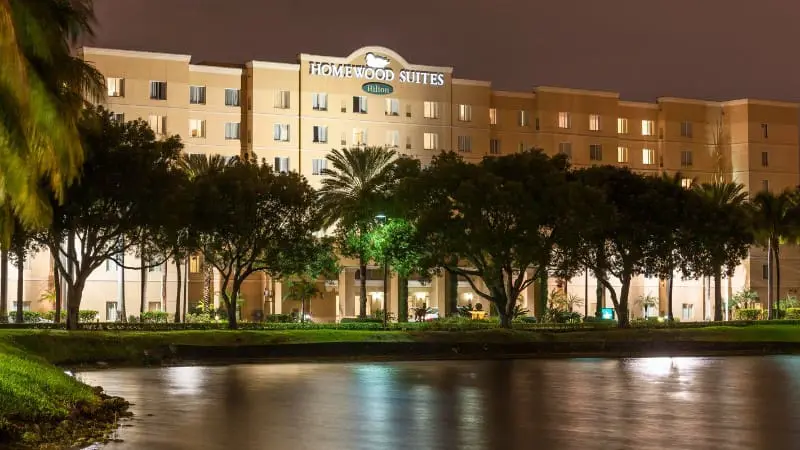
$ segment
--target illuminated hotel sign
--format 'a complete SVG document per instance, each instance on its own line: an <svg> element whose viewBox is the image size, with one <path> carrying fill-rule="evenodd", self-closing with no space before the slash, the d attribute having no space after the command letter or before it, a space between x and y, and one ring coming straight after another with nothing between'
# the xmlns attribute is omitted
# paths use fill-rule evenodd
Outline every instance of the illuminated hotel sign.
<svg viewBox="0 0 800 450"><path fill-rule="evenodd" d="M309 67L310 74L317 76L358 79L373 82L391 82L396 80L400 83L413 84L420 84L434 86L444 86L445 74L425 71L401 70L397 73L392 69L388 67L390 62L388 58L369 52L366 56L365 65L356 65L311 61ZM370 92L364 84L364 90L371 93L382 94L381 92Z"/></svg>

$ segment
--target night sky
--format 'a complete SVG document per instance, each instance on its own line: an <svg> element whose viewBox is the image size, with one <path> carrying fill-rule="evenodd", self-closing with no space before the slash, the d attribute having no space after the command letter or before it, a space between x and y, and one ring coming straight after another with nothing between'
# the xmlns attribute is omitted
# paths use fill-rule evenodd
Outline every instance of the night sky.
<svg viewBox="0 0 800 450"><path fill-rule="evenodd" d="M361 46L380 45L392 48L412 63L455 67L455 77L492 81L494 89L527 91L538 85L618 91L623 99L651 101L660 95L721 100L748 97L800 102L800 0L334 0L95 0L97 19L94 46L191 54L194 62L207 61L239 63L250 60L294 62L299 52L343 57Z"/></svg>

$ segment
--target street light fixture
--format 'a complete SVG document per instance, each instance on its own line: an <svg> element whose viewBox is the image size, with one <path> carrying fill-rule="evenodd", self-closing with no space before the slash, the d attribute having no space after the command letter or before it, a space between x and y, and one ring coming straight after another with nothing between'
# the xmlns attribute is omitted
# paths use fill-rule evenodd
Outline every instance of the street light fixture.
<svg viewBox="0 0 800 450"><path fill-rule="evenodd" d="M385 330L388 325L388 294L387 290L388 280L388 259L384 248L384 253L383 255L384 259L383 264L384 268L383 291L383 324ZM380 226L384 226L387 220L387 216L381 213L375 216Z"/></svg>

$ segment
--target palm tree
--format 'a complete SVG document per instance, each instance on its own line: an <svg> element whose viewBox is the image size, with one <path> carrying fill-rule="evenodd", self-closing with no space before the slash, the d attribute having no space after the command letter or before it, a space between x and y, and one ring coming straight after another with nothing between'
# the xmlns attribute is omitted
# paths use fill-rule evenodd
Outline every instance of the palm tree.
<svg viewBox="0 0 800 450"><path fill-rule="evenodd" d="M349 235L359 242L363 240L375 223L376 217L386 205L386 199L394 178L393 161L396 155L396 151L383 147L357 147L348 149L334 150L326 157L331 167L325 169L320 173L324 176L320 192L321 210L324 214L323 225L327 228L336 224L341 232ZM368 259L366 250L363 246L357 245L354 252L359 261L360 285L360 302L359 317L366 317L367 292L366 281Z"/></svg>
<svg viewBox="0 0 800 450"><path fill-rule="evenodd" d="M9 205L25 226L47 225L51 213L48 199L51 190L57 201L62 200L66 188L78 175L83 159L82 149L77 124L83 106L89 101L99 101L103 96L103 79L99 72L71 53L82 34L91 34L90 24L93 19L91 0L0 0L0 51L3 61L0 65L0 90L4 93L0 101L0 167L12 169L0 171L0 185L6 195L0 196L0 205Z"/></svg>
<svg viewBox="0 0 800 450"><path fill-rule="evenodd" d="M757 241L767 248L768 286L767 304L768 308L768 319L773 319L773 310L778 310L780 306L780 244L796 235L797 215L797 210L794 200L794 192L787 189L778 194L767 191L759 192L752 200L753 225Z"/></svg>
<svg viewBox="0 0 800 450"><path fill-rule="evenodd" d="M319 295L320 291L317 287L315 282L304 279L290 281L288 284L288 291L284 296L284 300L297 301L301 302L301 322L305 322L306 310L306 302L311 300L315 297Z"/></svg>
<svg viewBox="0 0 800 450"><path fill-rule="evenodd" d="M744 208L747 202L748 197L743 185L732 182L716 182L712 183L704 183L694 186L695 191L708 202L712 207L717 208L722 211L734 208ZM723 267L720 261L714 261L713 275L715 287L714 300L714 321L722 321L722 302L721 283Z"/></svg>

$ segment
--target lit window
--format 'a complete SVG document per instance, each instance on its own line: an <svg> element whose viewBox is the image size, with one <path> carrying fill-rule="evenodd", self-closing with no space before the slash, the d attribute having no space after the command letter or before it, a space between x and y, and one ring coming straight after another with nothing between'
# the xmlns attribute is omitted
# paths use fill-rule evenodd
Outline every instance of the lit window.
<svg viewBox="0 0 800 450"><path fill-rule="evenodd" d="M518 122L520 127L525 127L529 126L529 120L527 111L522 110L520 111L519 112L519 118Z"/></svg>
<svg viewBox="0 0 800 450"><path fill-rule="evenodd" d="M118 266L115 261L111 260L112 259L107 259L105 262L105 271L108 272L116 272Z"/></svg>
<svg viewBox="0 0 800 450"><path fill-rule="evenodd" d="M689 178L682 178L681 181L681 185L682 187L687 189L691 188L693 184L693 180Z"/></svg>
<svg viewBox="0 0 800 450"><path fill-rule="evenodd" d="M692 151L688 150L685 150L681 152L681 166L684 167L689 167L693 166L693 155Z"/></svg>
<svg viewBox="0 0 800 450"><path fill-rule="evenodd" d="M189 119L189 128L190 136L194 138L205 138L205 121L198 119Z"/></svg>
<svg viewBox="0 0 800 450"><path fill-rule="evenodd" d="M688 121L685 121L681 123L681 137L692 138L693 134L692 123Z"/></svg>
<svg viewBox="0 0 800 450"><path fill-rule="evenodd" d="M492 155L498 155L501 153L500 150L500 141L497 139L491 139L490 142L490 146L489 153Z"/></svg>
<svg viewBox="0 0 800 450"><path fill-rule="evenodd" d="M167 83L163 81L150 81L150 99L157 100L166 100L167 96Z"/></svg>
<svg viewBox="0 0 800 450"><path fill-rule="evenodd" d="M273 137L274 141L283 142L288 142L290 139L290 129L289 124L274 124L273 131Z"/></svg>
<svg viewBox="0 0 800 450"><path fill-rule="evenodd" d="M159 115L150 115L148 121L149 125L156 135L162 135L166 134L166 117Z"/></svg>
<svg viewBox="0 0 800 450"><path fill-rule="evenodd" d="M471 136L458 136L458 151L461 152L468 153L472 151L471 140Z"/></svg>
<svg viewBox="0 0 800 450"><path fill-rule="evenodd" d="M618 134L628 134L628 119L626 118L618 118L617 125L618 130Z"/></svg>
<svg viewBox="0 0 800 450"><path fill-rule="evenodd" d="M341 135L340 142L342 146L348 145L347 144L347 134L346 132L342 132Z"/></svg>
<svg viewBox="0 0 800 450"><path fill-rule="evenodd" d="M435 119L439 119L439 103L435 102L425 101L424 104L424 111L423 118Z"/></svg>
<svg viewBox="0 0 800 450"><path fill-rule="evenodd" d="M682 304L681 320L688 321L692 320L694 318L693 309L693 305L691 304Z"/></svg>
<svg viewBox="0 0 800 450"><path fill-rule="evenodd" d="M558 127L562 129L567 129L571 128L571 117L569 112L559 112L558 115Z"/></svg>
<svg viewBox="0 0 800 450"><path fill-rule="evenodd" d="M125 121L125 117L124 113L112 113L111 116L111 120L117 123L124 123Z"/></svg>
<svg viewBox="0 0 800 450"><path fill-rule="evenodd" d="M274 157L274 165L273 167L276 173L289 173L289 157Z"/></svg>
<svg viewBox="0 0 800 450"><path fill-rule="evenodd" d="M386 98L386 108L385 115L390 116L399 116L399 99Z"/></svg>
<svg viewBox="0 0 800 450"><path fill-rule="evenodd" d="M353 113L359 113L363 114L367 113L367 98L364 96L353 96Z"/></svg>
<svg viewBox="0 0 800 450"><path fill-rule="evenodd" d="M409 135L407 135L406 140L406 149L411 149L412 147L411 136Z"/></svg>
<svg viewBox="0 0 800 450"><path fill-rule="evenodd" d="M121 78L116 78L110 77L106 79L107 91L108 97L123 97L124 95L123 84L124 86L124 80Z"/></svg>
<svg viewBox="0 0 800 450"><path fill-rule="evenodd" d="M463 104L459 105L459 120L465 122L470 122L472 117L472 112L471 105L470 105Z"/></svg>
<svg viewBox="0 0 800 450"><path fill-rule="evenodd" d="M359 146L367 144L367 131L363 129L353 129L353 145Z"/></svg>
<svg viewBox="0 0 800 450"><path fill-rule="evenodd" d="M769 180L762 180L762 191L768 192L769 190Z"/></svg>
<svg viewBox="0 0 800 450"><path fill-rule="evenodd" d="M227 88L224 93L225 97L225 106L231 106L236 107L240 106L240 89Z"/></svg>
<svg viewBox="0 0 800 450"><path fill-rule="evenodd" d="M762 151L761 156L761 163L762 167L768 167L769 165L769 155L767 151Z"/></svg>
<svg viewBox="0 0 800 450"><path fill-rule="evenodd" d="M190 86L190 104L206 104L206 86Z"/></svg>
<svg viewBox="0 0 800 450"><path fill-rule="evenodd" d="M601 124L600 121L601 119L599 114L590 114L589 119L589 127L590 131L600 131Z"/></svg>
<svg viewBox="0 0 800 450"><path fill-rule="evenodd" d="M438 139L438 133L424 133L424 137L423 148L426 150L435 150L439 148Z"/></svg>
<svg viewBox="0 0 800 450"><path fill-rule="evenodd" d="M766 264L762 264L762 279L767 280L769 277L769 266Z"/></svg>
<svg viewBox="0 0 800 450"><path fill-rule="evenodd" d="M312 159L312 175L322 175L322 172L327 169L327 160L325 159Z"/></svg>
<svg viewBox="0 0 800 450"><path fill-rule="evenodd" d="M225 140L236 140L240 139L240 123L237 122L233 123L225 123Z"/></svg>
<svg viewBox="0 0 800 450"><path fill-rule="evenodd" d="M328 99L326 93L312 93L312 109L318 111L327 111L328 107Z"/></svg>
<svg viewBox="0 0 800 450"><path fill-rule="evenodd" d="M313 143L328 143L328 126L313 126L312 130L313 132Z"/></svg>
<svg viewBox="0 0 800 450"><path fill-rule="evenodd" d="M564 155L571 159L572 156L572 148L571 143L567 142L561 142L563 143L559 143L559 153Z"/></svg>
<svg viewBox="0 0 800 450"><path fill-rule="evenodd" d="M598 144L592 144L589 149L590 151L590 160L593 161L602 161L603 157L602 156L602 145Z"/></svg>
<svg viewBox="0 0 800 450"><path fill-rule="evenodd" d="M653 136L655 132L655 130L654 121L650 120L642 120L642 135L645 136Z"/></svg>
<svg viewBox="0 0 800 450"><path fill-rule="evenodd" d="M399 147L399 131L395 130L390 130L388 131L387 132L387 145L390 147L395 147L393 148Z"/></svg>
<svg viewBox="0 0 800 450"><path fill-rule="evenodd" d="M200 271L200 263L199 256L195 255L194 255L190 257L189 262L189 269L190 273L199 273Z"/></svg>
<svg viewBox="0 0 800 450"><path fill-rule="evenodd" d="M290 92L285 90L280 90L275 92L274 107L278 109L290 109Z"/></svg>
<svg viewBox="0 0 800 450"><path fill-rule="evenodd" d="M654 150L650 149L643 149L642 152L642 163L645 165L650 165L655 164L655 155Z"/></svg>
<svg viewBox="0 0 800 450"><path fill-rule="evenodd" d="M628 148L626 147L619 146L618 149L618 163L627 163L629 162L628 153Z"/></svg>
<svg viewBox="0 0 800 450"><path fill-rule="evenodd" d="M497 123L497 109L495 108L490 108L489 111L489 119L490 125L496 125Z"/></svg>

